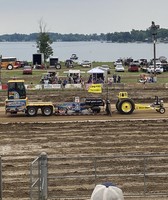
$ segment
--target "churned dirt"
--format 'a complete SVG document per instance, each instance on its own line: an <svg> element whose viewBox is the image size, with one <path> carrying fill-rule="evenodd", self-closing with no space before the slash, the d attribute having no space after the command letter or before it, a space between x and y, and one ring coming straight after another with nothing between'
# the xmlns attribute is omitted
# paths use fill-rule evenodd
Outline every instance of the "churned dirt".
<svg viewBox="0 0 168 200"><path fill-rule="evenodd" d="M123 115L116 113L114 104L112 107L112 116L108 116L103 113L99 115L69 116L57 116L43 117L39 113L37 117L27 117L23 114L11 115L6 115L4 111L4 107L0 107L0 150L2 158L3 195L4 200L28 200L30 193L30 163L42 152L46 152L49 157L59 157L63 156L67 157L82 156L110 156L119 155L164 154L166 155L168 151L168 112L161 114L154 110L144 111L135 111L130 115ZM82 180L80 183L75 180L67 181L63 180L54 182L49 182L49 199L61 199L59 198L50 198L53 196L62 193L70 197L75 192L80 195L90 196L94 186L94 182L89 180ZM145 198L131 197L131 194L136 194L138 195L143 193L143 179L135 177L131 180L127 177L122 178L117 176L115 177L109 177L105 179L101 179L98 181L108 181L115 182L123 191L125 195L125 199L146 200L159 200L167 199L168 197L148 196ZM124 167L120 161L114 161L110 162L104 161L102 163L107 162L107 166L102 164L101 169L109 174L131 173L131 169L137 171L134 167L134 163L138 162L137 159L129 160ZM166 193L168 188L168 176L161 176L160 178L152 177L147 181L147 189L152 194ZM70 163L61 161L48 174L55 172L58 175L65 175L68 171L71 176L80 172L87 174L82 163L78 162L74 169L70 169ZM164 159L160 158L152 161L149 168L153 173L158 172L163 172L168 174L168 159ZM149 102L151 99L149 94L145 101ZM162 95L166 100L166 89ZM136 91L132 95L136 98ZM167 109L168 105L166 101L165 108ZM62 188L66 188L65 192ZM89 199L88 197L82 199Z"/></svg>

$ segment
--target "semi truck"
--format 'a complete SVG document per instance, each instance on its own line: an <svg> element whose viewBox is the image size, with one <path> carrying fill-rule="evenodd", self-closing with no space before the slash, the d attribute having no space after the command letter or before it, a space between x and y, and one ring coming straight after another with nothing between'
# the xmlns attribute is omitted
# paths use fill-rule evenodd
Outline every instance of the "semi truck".
<svg viewBox="0 0 168 200"><path fill-rule="evenodd" d="M41 102L37 101L35 102L29 101L27 96L26 93L26 88L24 82L24 80L9 80L8 83L8 87L7 98L5 101L5 108L6 114L9 113L11 114L24 113L28 116L36 116L39 110L43 116L50 116L54 114L63 114L61 113L67 114L70 110L70 113L81 113L82 115L83 110L89 110L93 113L99 113L101 110L100 106L104 106L105 104L104 100L100 98L86 98L84 102L80 102L79 98L76 97L74 102L70 102L58 103L58 104L51 102Z"/></svg>

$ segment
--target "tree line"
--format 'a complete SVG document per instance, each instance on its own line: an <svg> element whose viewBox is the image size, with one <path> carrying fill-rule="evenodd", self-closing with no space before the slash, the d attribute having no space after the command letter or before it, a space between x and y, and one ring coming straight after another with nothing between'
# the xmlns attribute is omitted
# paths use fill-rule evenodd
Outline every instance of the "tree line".
<svg viewBox="0 0 168 200"><path fill-rule="evenodd" d="M123 42L152 42L152 34L150 29L142 30L133 30L129 32L121 32L107 33L95 34L97 33L91 34L75 34L71 33L67 34L62 34L58 33L48 32L49 37L53 42L60 41L66 42L67 41L97 41L116 42L120 43ZM32 41L36 41L38 37L39 33L23 34L16 33L12 34L8 34L0 35L0 42L4 42L7 41L11 42ZM164 28L157 30L157 39L161 42L168 42L168 29L162 29Z"/></svg>

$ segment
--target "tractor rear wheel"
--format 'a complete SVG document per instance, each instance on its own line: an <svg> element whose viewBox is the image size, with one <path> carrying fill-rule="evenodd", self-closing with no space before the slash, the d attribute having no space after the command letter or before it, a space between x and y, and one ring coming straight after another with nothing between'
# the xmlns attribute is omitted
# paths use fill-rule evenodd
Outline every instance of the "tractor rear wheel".
<svg viewBox="0 0 168 200"><path fill-rule="evenodd" d="M51 116L53 113L53 108L50 106L46 106L42 108L42 115L47 116Z"/></svg>
<svg viewBox="0 0 168 200"><path fill-rule="evenodd" d="M135 108L135 104L134 104L133 100L129 99L124 99L119 102L117 108L118 106L118 110L120 114L132 114Z"/></svg>

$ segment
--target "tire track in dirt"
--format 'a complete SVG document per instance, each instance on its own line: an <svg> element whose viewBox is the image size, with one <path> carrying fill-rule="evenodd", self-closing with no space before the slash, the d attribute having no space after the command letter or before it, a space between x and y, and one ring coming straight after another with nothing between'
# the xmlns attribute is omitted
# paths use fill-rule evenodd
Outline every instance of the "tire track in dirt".
<svg viewBox="0 0 168 200"><path fill-rule="evenodd" d="M103 116L101 120L86 120L78 121L60 122L62 121L44 122L32 122L33 118L28 118L26 122L12 122L12 119L17 119L12 117L9 123L0 123L0 149L2 153L3 167L3 175L4 181L3 185L4 191L4 197L16 197L19 199L28 198L29 194L29 172L30 162L39 154L44 151L50 156L87 156L111 155L120 154L133 154L137 155L141 154L168 153L168 120L164 119L150 120L112 120L105 121ZM108 173L112 173L113 169L118 173L126 173L130 168L134 171L133 164L138 161L129 159L126 163L126 167L121 169L120 166L121 162L115 162L112 170L111 168L111 163L106 161L106 168L102 168ZM80 162L72 168L64 163L60 163L56 168L59 175L64 174L66 169L72 174L76 171L85 174L86 172L83 167L83 166ZM83 192L91 191L93 184L90 180L86 180L80 184L84 184ZM124 190L124 191L129 192L131 191L130 186L126 186L123 180L119 178L115 178L114 181L118 182ZM76 180L72 180L66 183L66 184L69 189L69 195L73 193L70 189L78 188ZM51 186L52 193L54 193L57 184L58 190L64 186L65 182L62 181L58 183L52 183ZM159 164L158 168L159 172L165 171L165 161L159 160ZM163 184L157 187L164 192L167 185ZM152 180L148 182L151 184L150 188L155 187ZM158 161L151 163L151 165L156 166ZM75 118L67 116L67 118L71 120ZM25 117L19 117L18 119L23 118ZM143 182L140 178L139 181ZM137 187L135 187L136 192Z"/></svg>

